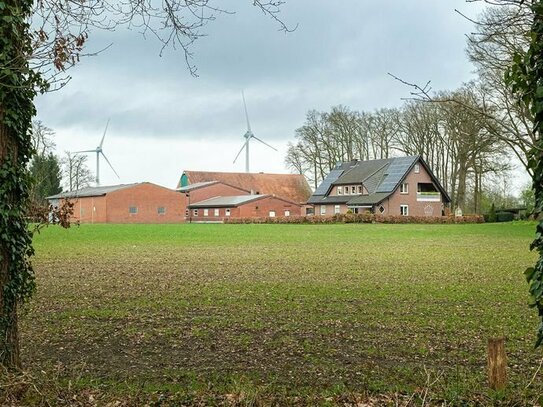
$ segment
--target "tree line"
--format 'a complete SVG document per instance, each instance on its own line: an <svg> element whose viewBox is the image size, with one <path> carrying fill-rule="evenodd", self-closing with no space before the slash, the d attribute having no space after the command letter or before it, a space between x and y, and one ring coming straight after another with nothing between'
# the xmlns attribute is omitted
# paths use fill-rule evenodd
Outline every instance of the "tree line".
<svg viewBox="0 0 543 407"><path fill-rule="evenodd" d="M533 146L537 135L532 131L533 119L529 109L519 101L506 82L506 72L517 54L527 47L533 12L529 4L487 8L476 20L476 31L467 37L467 56L476 68L476 78L454 90L430 93L427 86L416 86L411 99L406 100L400 108L383 108L368 112L354 110L345 106L335 106L328 112L308 111L304 125L295 130L295 142L289 143L285 162L290 169L306 176L315 188L337 163L357 159L365 160L387 158L400 155L420 155L427 162L450 195L453 207L459 207L466 212L480 213L488 209L492 201L500 199L500 205L512 204L509 179L512 166L510 156L514 155L528 173L533 176L528 160L528 153Z"/></svg>

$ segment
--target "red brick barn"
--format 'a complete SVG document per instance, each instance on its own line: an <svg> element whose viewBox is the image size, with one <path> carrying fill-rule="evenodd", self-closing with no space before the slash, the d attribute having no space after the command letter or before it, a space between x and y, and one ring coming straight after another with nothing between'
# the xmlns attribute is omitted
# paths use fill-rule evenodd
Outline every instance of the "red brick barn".
<svg viewBox="0 0 543 407"><path fill-rule="evenodd" d="M250 218L279 217L300 216L302 206L294 202L278 197L271 195L242 195L238 196L234 196L216 197L199 202L190 204L188 208L190 212L190 222L221 222L229 218Z"/></svg>
<svg viewBox="0 0 543 407"><path fill-rule="evenodd" d="M86 188L80 190L63 193L48 197L49 203L56 207L64 200L71 200L74 204L72 220L84 223L178 223L184 221L184 197L178 192L152 183L144 182L140 183Z"/></svg>

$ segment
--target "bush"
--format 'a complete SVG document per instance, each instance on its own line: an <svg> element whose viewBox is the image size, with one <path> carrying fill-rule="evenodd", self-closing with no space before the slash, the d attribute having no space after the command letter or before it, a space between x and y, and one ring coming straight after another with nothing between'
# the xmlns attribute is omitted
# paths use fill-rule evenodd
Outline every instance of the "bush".
<svg viewBox="0 0 543 407"><path fill-rule="evenodd" d="M386 216L368 213L357 214L349 213L344 214L338 214L331 216L299 216L264 218L241 218L243 219L233 218L225 219L223 223L236 224L247 224L249 223L256 224L317 224L356 223L375 223L398 224L443 224L466 223L482 223L485 221L482 215L470 215L461 217L449 216L428 217L424 216L404 216L398 215L390 216Z"/></svg>
<svg viewBox="0 0 543 407"><path fill-rule="evenodd" d="M496 222L497 220L497 216L494 203L492 203L490 210L487 217L489 219L486 221L491 222Z"/></svg>
<svg viewBox="0 0 543 407"><path fill-rule="evenodd" d="M514 214L509 212L499 212L497 213L496 214L496 221L499 222L506 222L513 221L514 219Z"/></svg>

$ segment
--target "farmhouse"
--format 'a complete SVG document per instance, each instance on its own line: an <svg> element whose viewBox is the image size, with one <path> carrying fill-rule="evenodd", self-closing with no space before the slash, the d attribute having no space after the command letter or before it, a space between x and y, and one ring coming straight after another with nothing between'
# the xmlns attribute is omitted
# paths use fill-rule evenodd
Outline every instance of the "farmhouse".
<svg viewBox="0 0 543 407"><path fill-rule="evenodd" d="M247 194L262 195L267 194L282 198L300 204L306 203L312 192L304 176L300 174L283 174L249 173L215 172L201 171L184 171L181 177L177 189L196 184L212 182L219 182L226 185L244 190ZM190 202L197 202L194 198ZM239 193L235 195L244 195Z"/></svg>
<svg viewBox="0 0 543 407"><path fill-rule="evenodd" d="M59 194L47 197L51 205L58 206L64 200L69 200L74 203L72 220L84 223L176 223L184 221L183 197L176 191L152 183L144 182L138 183L109 186L91 187Z"/></svg>
<svg viewBox="0 0 543 407"><path fill-rule="evenodd" d="M301 204L271 195L240 195L238 196L232 196L216 197L188 205L190 221L195 222L221 222L229 218L243 218L280 217L301 216Z"/></svg>
<svg viewBox="0 0 543 407"><path fill-rule="evenodd" d="M344 213L350 210L354 213L370 212L385 215L424 216L441 216L446 205L450 204L450 198L428 166L420 156L409 156L365 161L356 160L338 164L327 176L315 191L307 202L315 207L315 214L325 216Z"/></svg>

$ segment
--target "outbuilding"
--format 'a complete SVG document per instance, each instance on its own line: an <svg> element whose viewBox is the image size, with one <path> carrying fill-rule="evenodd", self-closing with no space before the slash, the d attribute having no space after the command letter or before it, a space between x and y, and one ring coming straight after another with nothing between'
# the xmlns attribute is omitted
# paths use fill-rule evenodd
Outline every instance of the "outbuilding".
<svg viewBox="0 0 543 407"><path fill-rule="evenodd" d="M194 222L222 222L226 219L233 218L252 218L301 216L301 206L295 202L271 195L240 195L238 196L221 196L190 204L188 208L190 212L189 221Z"/></svg>
<svg viewBox="0 0 543 407"><path fill-rule="evenodd" d="M184 198L179 192L148 182L94 187L86 188L74 191L70 191L47 197L50 204L54 206L62 205L62 201L69 200L74 204L73 209L72 221L83 223L178 223L184 221Z"/></svg>

